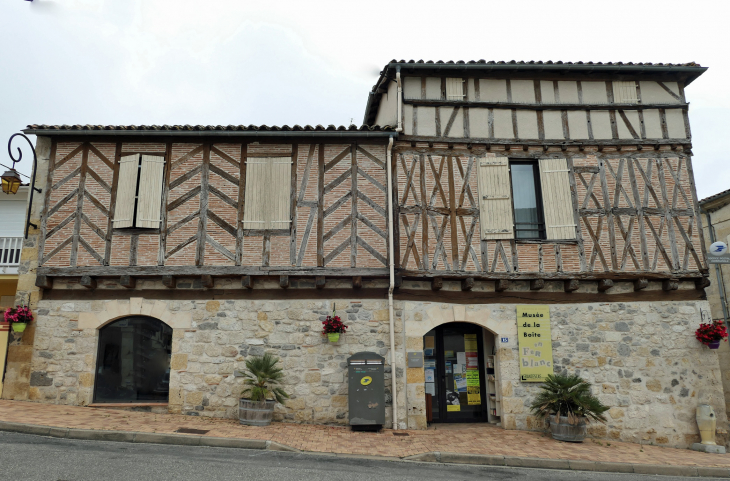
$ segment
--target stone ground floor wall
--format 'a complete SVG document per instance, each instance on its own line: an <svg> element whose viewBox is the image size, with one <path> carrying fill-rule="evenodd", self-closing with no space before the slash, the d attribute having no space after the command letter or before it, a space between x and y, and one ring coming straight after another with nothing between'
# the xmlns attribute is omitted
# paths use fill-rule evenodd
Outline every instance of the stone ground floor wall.
<svg viewBox="0 0 730 481"><path fill-rule="evenodd" d="M255 301L251 300L167 301L135 298L123 301L39 301L31 365L29 399L63 404L86 405L92 402L99 327L126 315L146 315L160 319L173 328L169 412L200 416L235 417L243 380L234 373L244 368L246 357L270 352L280 357L285 372L284 389L292 396L285 406L277 406L277 421L347 424L348 410L346 359L358 351L374 351L386 358L386 427L392 423L391 378L387 300L336 300L337 312L351 328L337 343L329 343L321 334L321 321L332 312L332 301L304 300ZM714 405L720 429L728 427L717 353L696 342L694 332L709 307L705 301L617 303L557 304L550 306L555 372L577 373L592 383L595 394L610 407L607 423L590 426L591 437L683 447L699 440L694 411L700 401ZM396 301L395 337L399 427L426 428L424 368L405 368L406 352L423 350L423 335L440 324L457 321L476 323L494 334L503 410L502 424L505 429L541 429L543 425L528 412L540 384L519 382L516 304L460 305L441 303Z"/></svg>
<svg viewBox="0 0 730 481"><path fill-rule="evenodd" d="M173 328L170 383L169 412L191 415L234 418L238 416L238 400L243 387L243 378L236 374L245 369L245 357L270 352L280 358L285 375L282 388L292 397L284 406L278 406L274 418L279 421L348 424L347 357L359 351L373 351L385 357L386 426L392 426L391 375L387 301L336 300L337 313L350 328L336 343L330 343L321 333L323 319L332 312L333 303L328 301L243 301L239 300L189 301L157 301L134 298L127 301L39 301L28 399L64 404L85 405L92 403L99 328L111 321L130 315L146 315L160 319ZM402 366L402 309L396 309L396 349ZM403 368L397 368L397 379L403 391ZM400 416L405 420L405 405L403 401Z"/></svg>
<svg viewBox="0 0 730 481"><path fill-rule="evenodd" d="M706 301L673 302L652 302L576 304L557 304L550 307L555 372L576 373L593 384L594 394L610 408L607 424L594 424L589 429L589 435L599 438L680 447L686 447L700 439L695 419L695 410L698 402L713 404L721 433L728 427L717 352L706 348L695 340L694 332L702 320L701 311L710 312ZM440 324L456 321L478 324L492 332L497 342L497 359L502 399L502 426L508 429L532 430L541 428L541 423L528 411L540 384L520 382L516 308L515 304L471 305L463 306L446 304L405 302L407 351L423 350L423 335ZM407 372L409 428L425 428L424 369L409 368ZM501 338L508 338L508 343L500 343Z"/></svg>

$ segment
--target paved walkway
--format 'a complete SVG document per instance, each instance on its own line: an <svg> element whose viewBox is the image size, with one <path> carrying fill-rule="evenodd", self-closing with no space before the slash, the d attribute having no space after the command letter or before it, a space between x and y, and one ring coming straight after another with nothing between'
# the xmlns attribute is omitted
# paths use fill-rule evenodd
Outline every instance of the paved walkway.
<svg viewBox="0 0 730 481"><path fill-rule="evenodd" d="M718 455L695 452L690 450L638 445L631 443L586 440L583 444L561 443L542 433L508 430L484 424L459 426L458 431L452 428L421 431L393 431L385 428L380 433L354 432L348 428L317 425L274 423L268 427L241 426L236 420L203 418L190 416L139 412L0 400L0 421L24 423L66 428L164 433L174 433L181 428L207 430L206 436L270 440L305 451L315 452L402 457L435 451L457 453L482 454L525 457L647 464L730 467L730 454Z"/></svg>

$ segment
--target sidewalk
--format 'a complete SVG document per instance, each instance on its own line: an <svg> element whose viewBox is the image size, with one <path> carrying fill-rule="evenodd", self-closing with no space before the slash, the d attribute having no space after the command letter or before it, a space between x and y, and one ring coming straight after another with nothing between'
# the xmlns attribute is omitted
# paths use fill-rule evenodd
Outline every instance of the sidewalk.
<svg viewBox="0 0 730 481"><path fill-rule="evenodd" d="M167 434L175 434L181 428L208 431L200 434L204 438L214 437L270 441L306 452L378 456L398 459L421 454L416 459L427 461L456 462L447 460L442 454L449 453L560 460L586 461L601 463L663 466L664 470L677 469L681 466L730 468L730 454L722 455L700 453L689 450L658 447L619 442L594 441L587 439L583 444L571 444L559 442L542 433L508 430L485 424L452 426L445 426L425 431L394 431L384 428L380 433L354 432L347 427L299 424L275 423L268 427L256 427L242 426L235 420L81 407L0 400L0 422L20 423L65 428ZM438 453L429 457L424 453Z"/></svg>

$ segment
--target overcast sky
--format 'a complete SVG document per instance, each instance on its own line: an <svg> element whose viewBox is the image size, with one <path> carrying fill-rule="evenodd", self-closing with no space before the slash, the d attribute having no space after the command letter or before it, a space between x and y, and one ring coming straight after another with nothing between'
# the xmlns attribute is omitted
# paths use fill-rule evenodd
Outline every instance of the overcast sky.
<svg viewBox="0 0 730 481"><path fill-rule="evenodd" d="M585 1L415 1L411 2L186 0L0 0L0 163L9 164L3 140L31 123L62 124L324 124L361 124L368 93L382 67L391 59L620 61L680 63L694 61L711 68L687 88L693 137L694 166L700 198L730 188L730 173L723 144L730 133L730 58L730 30L727 26L730 1L713 1ZM24 160L21 170L29 174L29 163Z"/></svg>

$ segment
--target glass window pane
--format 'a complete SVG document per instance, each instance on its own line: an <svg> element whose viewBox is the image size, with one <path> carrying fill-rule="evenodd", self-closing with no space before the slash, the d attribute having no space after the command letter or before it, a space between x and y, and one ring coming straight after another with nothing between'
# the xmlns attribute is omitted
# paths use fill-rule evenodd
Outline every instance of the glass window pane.
<svg viewBox="0 0 730 481"><path fill-rule="evenodd" d="M540 223L540 216L536 188L536 176L534 163L513 163L510 165L511 173L512 188L514 211L514 219L516 234L516 238L540 238L542 227Z"/></svg>
<svg viewBox="0 0 730 481"><path fill-rule="evenodd" d="M159 320L147 317L137 316L117 320L102 328L99 333L99 345L96 378L94 393L94 402L167 402L169 391L170 361L172 334L172 329Z"/></svg>

